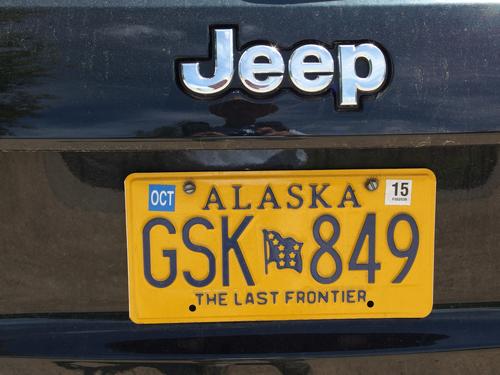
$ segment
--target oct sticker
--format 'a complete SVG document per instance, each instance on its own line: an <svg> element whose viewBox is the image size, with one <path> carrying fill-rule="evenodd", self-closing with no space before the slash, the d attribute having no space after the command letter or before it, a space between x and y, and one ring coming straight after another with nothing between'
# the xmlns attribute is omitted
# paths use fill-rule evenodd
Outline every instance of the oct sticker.
<svg viewBox="0 0 500 375"><path fill-rule="evenodd" d="M175 211L175 185L164 185L150 184L149 187L149 198L148 203L149 211L156 211L171 212Z"/></svg>

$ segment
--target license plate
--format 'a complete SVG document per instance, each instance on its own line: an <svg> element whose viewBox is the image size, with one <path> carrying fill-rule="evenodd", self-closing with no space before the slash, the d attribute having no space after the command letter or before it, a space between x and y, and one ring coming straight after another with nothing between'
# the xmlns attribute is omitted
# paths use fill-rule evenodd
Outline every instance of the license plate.
<svg viewBox="0 0 500 375"><path fill-rule="evenodd" d="M436 180L432 171L425 169L374 169L367 170L275 171L166 173L139 173L128 176L125 182L130 318L137 323L220 322L235 321L373 318L414 318L427 316L432 308Z"/></svg>

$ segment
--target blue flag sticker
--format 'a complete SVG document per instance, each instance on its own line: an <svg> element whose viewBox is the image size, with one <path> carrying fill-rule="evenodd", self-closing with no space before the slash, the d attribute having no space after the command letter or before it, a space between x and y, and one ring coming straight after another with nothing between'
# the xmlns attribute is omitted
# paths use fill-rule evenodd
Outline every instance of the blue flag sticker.
<svg viewBox="0 0 500 375"><path fill-rule="evenodd" d="M175 212L175 185L164 185L150 184L149 187L149 198L148 203L149 211Z"/></svg>

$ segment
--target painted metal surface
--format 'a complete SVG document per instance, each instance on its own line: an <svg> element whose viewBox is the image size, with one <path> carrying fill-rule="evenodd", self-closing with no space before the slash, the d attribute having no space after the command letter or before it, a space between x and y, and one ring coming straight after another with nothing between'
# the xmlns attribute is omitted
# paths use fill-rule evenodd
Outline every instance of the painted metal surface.
<svg viewBox="0 0 500 375"><path fill-rule="evenodd" d="M130 319L138 324L241 321L416 318L430 315L433 303L435 206L436 182L433 172L428 169L357 169L352 170L208 172L131 174L125 181L125 195ZM184 192L186 184L192 187Z"/></svg>
<svg viewBox="0 0 500 375"><path fill-rule="evenodd" d="M0 152L0 173L3 177L0 186L0 237L3 241L1 263L6 272L0 272L0 314L48 312L128 311L125 221L123 187L124 178L132 172L238 170L401 168L427 167L435 172L437 180L435 275L435 303L486 302L500 301L500 289L492 286L497 284L500 259L495 252L500 239L497 224L499 220L500 168L498 164L500 145L491 145L404 147L383 147L356 148L354 139L350 147L301 149L133 151L41 152ZM373 144L384 145L384 137L379 137Z"/></svg>
<svg viewBox="0 0 500 375"><path fill-rule="evenodd" d="M50 358L62 361L92 361L105 360L112 363L126 360L146 363L150 361L209 361L221 364L245 360L289 361L295 359L332 358L356 355L377 354L401 354L457 350L499 348L500 344L500 310L496 308L441 309L434 312L426 319L380 320L358 320L240 323L177 325L135 325L128 320L126 315L84 314L69 315L12 317L0 319L0 334L1 338L0 357L19 356L27 358Z"/></svg>
<svg viewBox="0 0 500 375"><path fill-rule="evenodd" d="M491 349L489 350L477 350L442 352L415 354L381 355L362 356L356 357L297 359L292 358L271 360L263 359L247 359L239 361L196 361L162 363L156 362L112 361L71 361L29 358L0 358L0 366L4 371L16 374L48 373L63 374L108 374L131 375L154 375L167 374L182 375L186 374L243 375L296 375L329 374L335 369L335 373L348 375L354 373L363 374L384 375L390 373L403 373L409 375L429 375L450 373L450 369L457 375L468 375L472 373L495 374L500 366L500 349Z"/></svg>
<svg viewBox="0 0 500 375"><path fill-rule="evenodd" d="M400 1L369 2L365 1L279 1L189 2L152 2L139 6L133 3L97 2L7 1L0 4L0 57L2 110L0 114L0 130L2 137L21 138L184 138L204 136L237 136L395 134L454 132L499 131L500 43L498 32L500 3L494 2L461 2L457 4L444 2ZM210 25L237 26L239 45L260 40L278 44L287 62L295 43L374 40L386 50L392 64L387 87L376 95L364 98L359 111L336 111L331 90L319 96L306 96L284 89L271 98L255 99L240 90L233 90L221 98L210 100L198 100L181 91L175 78L175 59L208 55Z"/></svg>
<svg viewBox="0 0 500 375"><path fill-rule="evenodd" d="M500 105L500 39L498 33L500 3L496 1L444 1L184 0L182 4L160 0L3 0L0 5L0 150L0 172L0 237L2 241L0 257L0 367L3 373L34 372L74 373L242 373L296 374L329 373L333 365L340 372L369 372L448 373L499 372L499 349L457 352L453 350L499 348L498 300L500 184ZM126 318L128 300L122 180L132 172L361 168L431 168L437 176L435 310L429 319L392 321L359 326L344 322L224 326L197 326L189 331L134 327ZM331 90L315 98L284 89L271 98L252 98L237 88L214 100L197 100L182 92L175 79L175 59L208 55L210 25L237 26L240 45L259 40L278 44L286 62L297 42L376 41L390 58L389 83L375 96L363 98L360 111L336 111ZM343 359L340 355L399 353L395 356ZM449 353L410 354L445 350ZM462 303L465 310L448 309Z"/></svg>

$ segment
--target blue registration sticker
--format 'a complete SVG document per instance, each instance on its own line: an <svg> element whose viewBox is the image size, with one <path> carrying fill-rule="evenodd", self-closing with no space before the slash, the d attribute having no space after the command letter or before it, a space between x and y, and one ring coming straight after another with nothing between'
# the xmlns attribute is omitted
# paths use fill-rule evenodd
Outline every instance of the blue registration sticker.
<svg viewBox="0 0 500 375"><path fill-rule="evenodd" d="M171 212L175 211L175 185L164 185L151 184L149 187L149 200L148 198L149 206L149 211L158 211Z"/></svg>

